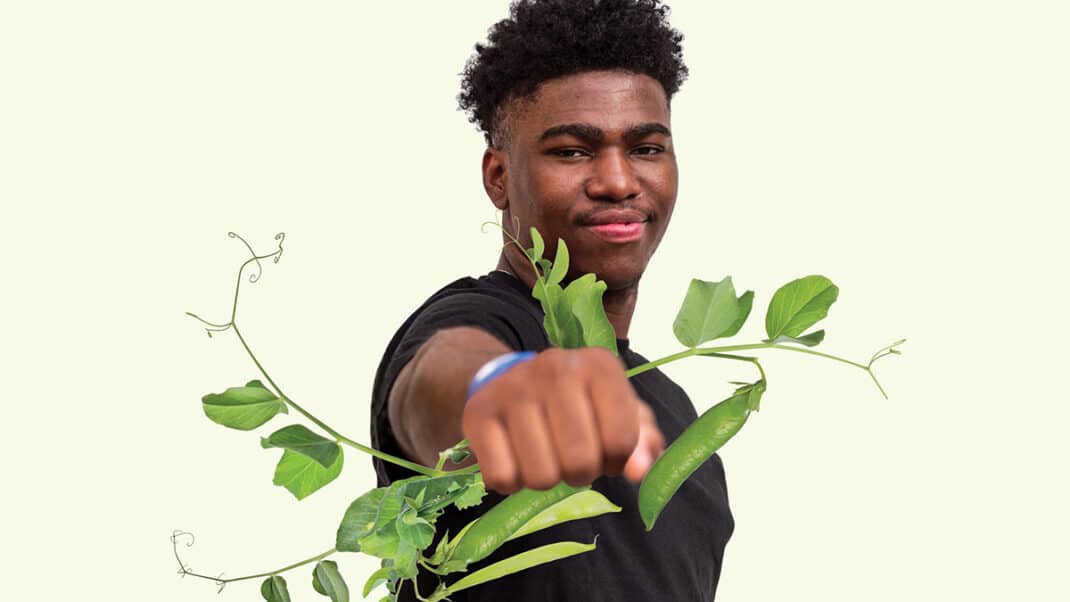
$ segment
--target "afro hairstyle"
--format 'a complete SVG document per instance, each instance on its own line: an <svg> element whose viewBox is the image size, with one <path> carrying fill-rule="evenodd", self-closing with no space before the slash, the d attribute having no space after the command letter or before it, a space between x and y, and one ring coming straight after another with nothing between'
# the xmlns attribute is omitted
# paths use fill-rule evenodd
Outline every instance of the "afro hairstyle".
<svg viewBox="0 0 1070 602"><path fill-rule="evenodd" d="M622 70L647 75L659 82L670 99L687 77L688 71L682 59L682 34L668 24L669 8L657 0L514 0L510 8L510 16L490 27L487 42L477 44L463 71L459 106L482 131L489 146L500 147L507 136L502 109L507 100L532 98L542 82L559 77L595 70Z"/></svg>

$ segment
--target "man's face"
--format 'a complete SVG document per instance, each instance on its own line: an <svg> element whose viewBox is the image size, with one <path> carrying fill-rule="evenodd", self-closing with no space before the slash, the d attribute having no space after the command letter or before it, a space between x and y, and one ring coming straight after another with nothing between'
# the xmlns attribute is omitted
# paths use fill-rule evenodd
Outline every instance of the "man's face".
<svg viewBox="0 0 1070 602"><path fill-rule="evenodd" d="M522 242L530 246L529 227L535 226L546 241L547 255L552 257L559 237L564 239L570 250L570 278L592 271L613 290L636 284L666 230L676 199L678 174L670 133L669 106L662 86L649 76L617 71L595 71L544 81L533 99L513 104L507 121L509 134L505 148L488 150L484 158L484 181L495 205L504 210L503 224L511 230L518 217ZM530 266L511 261L512 266L530 270ZM514 248L509 250L513 258L522 258Z"/></svg>

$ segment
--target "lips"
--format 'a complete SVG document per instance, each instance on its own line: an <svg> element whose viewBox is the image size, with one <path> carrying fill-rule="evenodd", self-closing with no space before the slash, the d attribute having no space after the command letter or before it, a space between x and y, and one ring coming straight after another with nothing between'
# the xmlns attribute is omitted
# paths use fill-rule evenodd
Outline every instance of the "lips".
<svg viewBox="0 0 1070 602"><path fill-rule="evenodd" d="M582 220L582 225L587 226L593 226L613 224L629 224L643 222L647 221L647 215L639 211L631 209L607 209L598 212Z"/></svg>
<svg viewBox="0 0 1070 602"><path fill-rule="evenodd" d="M606 242L617 243L625 243L639 240L643 236L647 223L647 216L640 212L634 210L618 209L600 211L582 222L583 227Z"/></svg>

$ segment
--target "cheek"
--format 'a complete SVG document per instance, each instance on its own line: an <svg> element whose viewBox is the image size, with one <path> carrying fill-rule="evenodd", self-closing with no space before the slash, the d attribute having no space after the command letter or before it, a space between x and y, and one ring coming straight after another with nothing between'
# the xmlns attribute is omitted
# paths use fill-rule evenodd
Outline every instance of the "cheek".
<svg viewBox="0 0 1070 602"><path fill-rule="evenodd" d="M548 221L557 221L567 219L567 214L573 202L583 197L577 194L577 190L582 191L582 176L559 167L551 168L533 165L524 182L526 197L531 204L532 211Z"/></svg>

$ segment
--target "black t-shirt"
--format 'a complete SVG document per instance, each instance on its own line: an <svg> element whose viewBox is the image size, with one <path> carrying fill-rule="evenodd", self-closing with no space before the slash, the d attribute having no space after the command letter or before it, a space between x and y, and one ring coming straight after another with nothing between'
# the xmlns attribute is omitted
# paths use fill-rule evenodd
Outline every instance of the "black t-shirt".
<svg viewBox="0 0 1070 602"><path fill-rule="evenodd" d="M499 601L520 602L579 600L590 602L712 601L721 570L724 548L735 526L728 503L722 459L715 455L687 480L665 508L653 530L646 533L637 508L638 486L621 477L600 477L592 487L623 508L621 512L566 523L510 541L486 559L469 567L469 572L528 549L560 541L597 542L596 550L536 567L451 595L453 602ZM406 320L389 344L376 374L371 412L371 438L374 448L403 457L390 426L386 407L389 391L399 372L426 340L439 329L469 325L487 330L513 350L540 351L550 346L542 326L543 311L524 284L508 273L496 271L476 279L466 277L453 282L434 294ZM698 415L686 393L659 370L651 370L629 379L638 395L651 407L668 444L674 441ZM447 528L452 535L503 498L491 490L480 507L459 511L452 507L437 520L437 539ZM416 474L409 470L374 459L379 486ZM629 369L648 361L630 348L628 339L618 339L618 352ZM421 596L429 596L437 583L437 576L420 573ZM414 600L411 585L404 586L400 600ZM448 584L464 574L456 574L444 578Z"/></svg>

